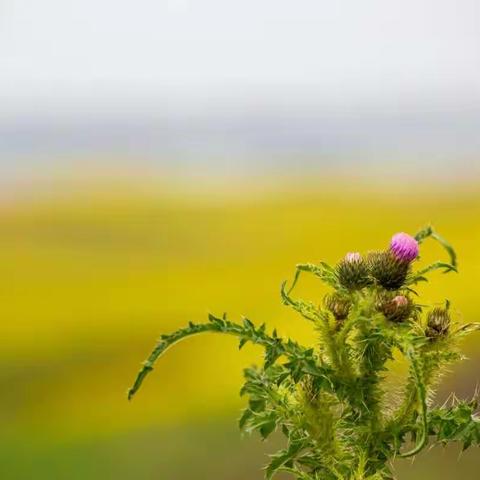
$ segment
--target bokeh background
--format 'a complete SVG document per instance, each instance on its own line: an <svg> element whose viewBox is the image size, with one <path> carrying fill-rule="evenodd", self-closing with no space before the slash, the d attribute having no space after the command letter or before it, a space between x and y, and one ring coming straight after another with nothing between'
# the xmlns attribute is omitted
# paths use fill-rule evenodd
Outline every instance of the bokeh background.
<svg viewBox="0 0 480 480"><path fill-rule="evenodd" d="M3 312L0 333L0 478L7 480L47 479L230 480L261 479L265 455L281 445L280 437L268 443L239 435L236 424L243 401L238 396L243 368L259 360L261 352L252 346L238 353L234 339L207 336L186 341L165 356L133 402L127 403L125 392L159 334L214 313L228 312L233 319L245 315L307 343L316 341L312 329L279 303L279 284L291 276L296 262L325 260L334 264L346 251L382 248L395 231L413 232L431 222L459 251L460 275L436 275L420 291L430 303L451 299L459 322L479 320L478 285L480 270L480 4L475 0L336 1L310 0L172 0L116 1L3 0L0 6L0 293ZM451 447L396 464L399 479L477 479L480 453ZM437 400L442 401L451 389L468 398L479 381L480 340L477 336L464 344L469 360L451 370ZM304 297L319 299L325 288L309 279L301 286ZM436 245L425 243L424 261L444 255Z"/></svg>

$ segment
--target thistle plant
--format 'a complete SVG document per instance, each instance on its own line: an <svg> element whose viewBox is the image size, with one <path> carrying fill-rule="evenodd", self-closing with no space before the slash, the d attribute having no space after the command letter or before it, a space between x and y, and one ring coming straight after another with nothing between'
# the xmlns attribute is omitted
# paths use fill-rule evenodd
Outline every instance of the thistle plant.
<svg viewBox="0 0 480 480"><path fill-rule="evenodd" d="M364 254L350 252L334 267L323 262L297 265L293 282L281 286L281 300L314 326L318 339L313 345L304 346L293 340L280 337L275 329L269 333L265 324L257 326L246 318L237 323L224 316L210 315L207 323L192 323L172 333L163 336L143 365L127 397L132 398L157 360L170 346L190 336L210 332L232 335L239 339L239 349L249 342L264 347L263 365L244 369L245 382L239 393L249 399L238 424L245 432L258 432L264 440L276 430L285 436L285 448L272 455L264 476L269 480L279 472L286 472L298 480L393 480L392 459L416 456L429 445L459 442L463 449L480 444L480 422L475 415L478 399L459 400L454 396L442 406L436 404L434 395L442 374L455 362L463 358L459 348L460 340L480 327L477 323L460 325L453 321L449 301L430 307L418 302L416 285L427 280L427 275L436 270L446 273L457 271L456 255L452 247L430 226L411 236L403 232L394 235L388 248ZM316 303L295 298L292 293L302 273L312 274L330 288L323 301ZM443 245L449 258L447 262L439 261L418 270L414 266L419 254L419 247L428 237ZM408 367L403 383L392 386L388 371L403 357Z"/></svg>

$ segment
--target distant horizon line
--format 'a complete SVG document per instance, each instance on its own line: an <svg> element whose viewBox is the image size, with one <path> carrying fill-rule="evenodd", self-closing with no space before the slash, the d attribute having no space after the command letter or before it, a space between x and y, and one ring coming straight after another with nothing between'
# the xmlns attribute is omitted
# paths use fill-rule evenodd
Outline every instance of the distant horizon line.
<svg viewBox="0 0 480 480"><path fill-rule="evenodd" d="M469 108L400 110L395 108L365 111L361 110L324 111L315 109L261 108L251 111L247 108L229 111L200 110L194 113L165 110L140 113L93 111L88 115L72 112L70 116L54 113L4 118L0 118L0 163L3 157L78 155L93 154L115 154L145 157L162 155L187 158L219 156L236 158L287 154L350 155L357 153L371 155L429 155L451 156L480 153L480 106L473 104Z"/></svg>

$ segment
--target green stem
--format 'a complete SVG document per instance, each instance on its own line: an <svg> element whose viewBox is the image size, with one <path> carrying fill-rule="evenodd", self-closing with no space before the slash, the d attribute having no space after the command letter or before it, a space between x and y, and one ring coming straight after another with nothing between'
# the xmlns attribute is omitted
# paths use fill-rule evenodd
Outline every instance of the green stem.
<svg viewBox="0 0 480 480"><path fill-rule="evenodd" d="M426 445L428 438L428 416L426 396L426 388L423 381L421 369L419 365L418 360L411 349L407 354L411 362L412 367L417 390L418 398L420 402L420 414L422 418L422 430L420 438L415 447L411 450L407 452L399 454L400 457L405 458L413 456L420 452Z"/></svg>

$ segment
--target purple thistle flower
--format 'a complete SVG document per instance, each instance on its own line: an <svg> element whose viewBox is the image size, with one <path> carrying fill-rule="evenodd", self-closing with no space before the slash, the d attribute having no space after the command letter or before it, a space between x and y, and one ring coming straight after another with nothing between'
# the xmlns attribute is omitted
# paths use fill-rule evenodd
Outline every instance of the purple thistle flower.
<svg viewBox="0 0 480 480"><path fill-rule="evenodd" d="M413 261L418 256L419 250L418 243L413 237L406 233L402 232L393 235L390 245L390 249L396 258L402 261L409 262Z"/></svg>
<svg viewBox="0 0 480 480"><path fill-rule="evenodd" d="M345 255L345 261L349 263L358 262L360 262L362 259L361 254L357 252L350 252Z"/></svg>

